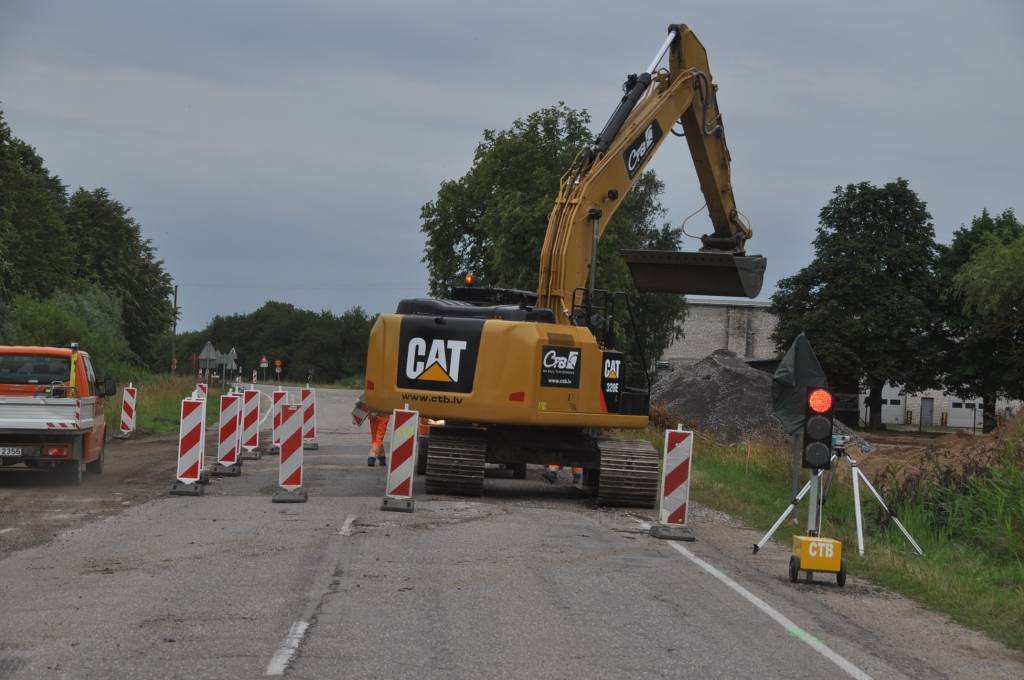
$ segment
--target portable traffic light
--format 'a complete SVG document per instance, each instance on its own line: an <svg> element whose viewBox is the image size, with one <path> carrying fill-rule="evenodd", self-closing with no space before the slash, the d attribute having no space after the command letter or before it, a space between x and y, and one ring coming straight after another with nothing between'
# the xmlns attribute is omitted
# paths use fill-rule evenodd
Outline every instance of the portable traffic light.
<svg viewBox="0 0 1024 680"><path fill-rule="evenodd" d="M806 468L826 470L831 468L832 448L831 443L833 428L833 409L834 401L832 393L827 389L819 387L808 388L806 402L803 435L802 466Z"/></svg>

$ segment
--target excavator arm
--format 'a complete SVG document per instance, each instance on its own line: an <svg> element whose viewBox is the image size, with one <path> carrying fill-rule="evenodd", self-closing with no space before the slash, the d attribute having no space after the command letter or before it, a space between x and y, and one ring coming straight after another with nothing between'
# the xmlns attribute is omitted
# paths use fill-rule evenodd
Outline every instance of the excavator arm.
<svg viewBox="0 0 1024 680"><path fill-rule="evenodd" d="M569 324L575 290L594 287L597 244L611 218L658 149L670 135L685 136L714 229L713 233L703 236L700 253L665 251L625 251L624 256L631 269L638 290L656 292L756 296L760 290L765 258L745 256L744 247L752 232L737 210L731 184L730 158L705 49L687 25L670 25L669 35L646 72L628 77L623 98L594 143L582 152L562 178L559 195L550 214L539 267L538 306L552 309L558 322ZM670 55L668 69L657 69L666 52Z"/></svg>

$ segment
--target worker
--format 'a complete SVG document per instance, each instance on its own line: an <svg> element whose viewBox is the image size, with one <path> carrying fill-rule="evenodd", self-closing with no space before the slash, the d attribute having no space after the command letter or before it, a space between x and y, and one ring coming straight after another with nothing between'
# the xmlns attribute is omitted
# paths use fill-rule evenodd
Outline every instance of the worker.
<svg viewBox="0 0 1024 680"><path fill-rule="evenodd" d="M545 480L551 483L556 483L561 466L557 465L548 465L548 469L544 475ZM574 466L572 468L572 480L574 485L580 483L582 478L582 467Z"/></svg>
<svg viewBox="0 0 1024 680"><path fill-rule="evenodd" d="M371 437L371 445L367 462L368 466L373 467L375 463L379 464L382 468L386 466L386 459L384 445L389 420L389 416L385 414L370 413L369 418Z"/></svg>

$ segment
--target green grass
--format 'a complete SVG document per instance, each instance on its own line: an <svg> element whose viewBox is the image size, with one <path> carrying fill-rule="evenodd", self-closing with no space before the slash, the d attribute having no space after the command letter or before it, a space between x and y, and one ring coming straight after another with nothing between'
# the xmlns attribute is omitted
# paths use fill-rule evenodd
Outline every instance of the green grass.
<svg viewBox="0 0 1024 680"><path fill-rule="evenodd" d="M168 374L149 374L135 369L126 380L119 381L117 395L106 398L104 406L104 415L108 429L112 434L118 431L122 401L122 387L131 382L138 388L136 432L142 434L164 434L178 432L181 400L194 390L197 381L191 376L172 376ZM220 388L210 386L209 397L212 403L207 407L207 422L210 426L216 423L218 409L214 406L223 392Z"/></svg>
<svg viewBox="0 0 1024 680"><path fill-rule="evenodd" d="M976 478L957 490L934 488L920 492L896 508L898 516L926 553L919 558L863 485L861 495L865 524L865 558L857 556L852 490L846 462L841 462L828 490L821 534L841 540L850 573L909 597L929 607L945 613L958 622L981 631L1015 649L1024 650L1024 472L1018 462L1009 462L990 477ZM760 442L751 445L749 457L747 446L722 446L698 436L695 445L691 492L694 500L739 518L755 529L766 531L784 510L790 499L790 457L783 448ZM806 528L807 499L799 507L800 527L784 526L775 535L774 539L788 546L791 536ZM651 429L647 436L660 451L663 432Z"/></svg>

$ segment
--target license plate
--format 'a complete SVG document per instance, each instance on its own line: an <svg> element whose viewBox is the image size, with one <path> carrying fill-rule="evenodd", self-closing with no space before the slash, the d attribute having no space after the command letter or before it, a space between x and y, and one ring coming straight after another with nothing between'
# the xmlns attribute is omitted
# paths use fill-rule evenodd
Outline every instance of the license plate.
<svg viewBox="0 0 1024 680"><path fill-rule="evenodd" d="M24 450L20 447L0 446L0 456L21 456Z"/></svg>

